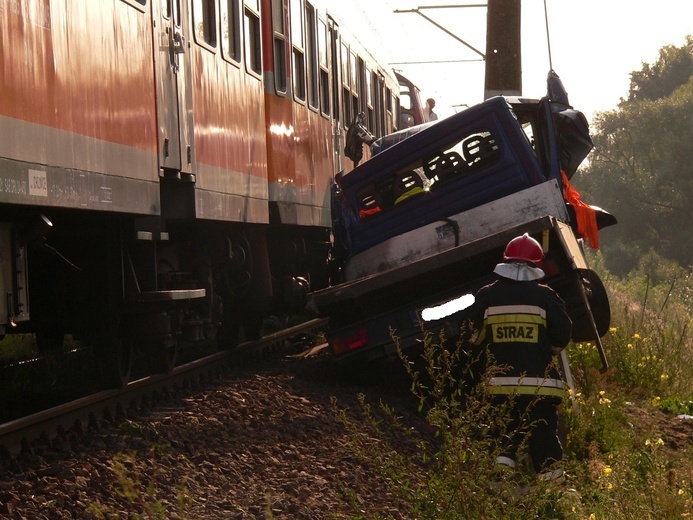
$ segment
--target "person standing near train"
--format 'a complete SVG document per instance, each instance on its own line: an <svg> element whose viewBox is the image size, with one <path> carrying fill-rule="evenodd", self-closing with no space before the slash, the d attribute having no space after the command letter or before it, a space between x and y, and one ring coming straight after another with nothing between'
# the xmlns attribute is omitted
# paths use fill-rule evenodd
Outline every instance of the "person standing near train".
<svg viewBox="0 0 693 520"><path fill-rule="evenodd" d="M536 473L541 480L560 483L565 481L562 465L563 449L558 436L558 406L562 403L564 391L560 372L555 358L571 340L572 322L566 311L564 302L552 288L539 282L542 277L543 250L537 241L526 233L511 240L507 245L501 262L493 269L499 279L477 291L474 304L465 311L464 315L470 322L469 333L471 342L477 347L485 369L495 367L499 373L489 373L486 378L487 390L493 406L504 411L509 404L509 411L498 433L502 448L495 462L497 471L514 470L517 464L517 451L526 440Z"/></svg>
<svg viewBox="0 0 693 520"><path fill-rule="evenodd" d="M433 110L436 104L435 99L431 98L428 98L426 102L426 106L425 111L427 118L428 121L433 121L438 120L438 116Z"/></svg>

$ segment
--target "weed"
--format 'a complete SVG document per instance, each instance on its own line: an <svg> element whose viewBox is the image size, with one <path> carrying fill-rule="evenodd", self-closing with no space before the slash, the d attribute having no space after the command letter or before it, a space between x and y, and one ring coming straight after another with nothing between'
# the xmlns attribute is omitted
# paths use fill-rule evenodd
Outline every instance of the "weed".
<svg viewBox="0 0 693 520"><path fill-rule="evenodd" d="M181 518L192 501L187 488L187 478L177 485L178 493L176 499L177 511L171 511L170 502L159 496L159 479L167 477L166 471L157 465L158 458L167 456L161 448L154 445L148 457L141 457L135 452L117 454L111 461L111 470L115 478L114 486L116 495L124 499L125 505L118 506L102 504L98 502L90 504L86 512L97 518L104 519L119 517L125 509L128 518L145 519L149 520L156 519ZM177 461L183 464L187 461Z"/></svg>
<svg viewBox="0 0 693 520"><path fill-rule="evenodd" d="M515 472L507 475L494 472L494 462L505 446L506 439L492 433L502 429L509 417L511 402L503 406L493 405L484 385L474 385L473 370L477 360L462 350L460 342L450 349L442 333L438 338L424 332L422 359L411 360L399 349L400 356L412 380L411 390L419 401L421 414L425 418L426 428L417 430L403 425L387 405L380 403L375 407L360 395L361 417L370 428L366 435L356 427L356 419L342 410L337 410L338 419L352 432L350 451L365 463L374 466L389 487L389 491L410 505L406 517L435 519L500 518L515 518L558 513L563 508L561 491L552 492L547 485L538 483L531 471ZM402 449L402 436L407 436L411 450ZM501 368L496 367L487 376L492 375Z"/></svg>
<svg viewBox="0 0 693 520"><path fill-rule="evenodd" d="M529 471L499 478L493 474L493 463L504 442L494 435L508 415L491 406L482 385L474 386L474 363L459 343L450 349L442 333L437 337L424 332L420 359L410 359L400 351L400 356L412 380L411 390L418 400L429 431L415 431L399 423L393 411L381 403L374 405L361 396L361 414L368 421L370 432L363 435L353 424L354 416L338 410L338 418L354 432L349 450L378 470L391 491L410 506L405 516L420 518L520 518L539 517L581 519L659 519L690 518L693 507L693 449L688 441L672 437L675 433L657 421L659 409L672 414L693 414L693 347L687 332L691 321L690 288L677 291L675 283L645 274L606 284L612 303L612 327L602 341L612 368L600 374L601 361L594 341L568 345L567 351L575 383L563 406L567 482L580 493L538 485ZM407 435L415 449L402 451L394 441L396 430Z"/></svg>

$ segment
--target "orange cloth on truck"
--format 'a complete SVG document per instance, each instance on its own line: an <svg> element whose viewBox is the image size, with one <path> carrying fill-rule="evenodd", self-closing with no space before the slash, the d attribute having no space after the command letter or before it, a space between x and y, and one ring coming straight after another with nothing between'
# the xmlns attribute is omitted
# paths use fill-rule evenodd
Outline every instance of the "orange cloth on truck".
<svg viewBox="0 0 693 520"><path fill-rule="evenodd" d="M591 248L596 249L599 247L598 229L596 215L596 211L582 200L580 195L577 191L571 184L565 172L561 170L562 177L565 190L564 195L565 200L572 205L575 211L578 233L582 238L587 239Z"/></svg>
<svg viewBox="0 0 693 520"><path fill-rule="evenodd" d="M363 219L368 218L381 212L382 211L380 207L381 206L376 206L370 209L361 209L359 213L359 214L362 220Z"/></svg>

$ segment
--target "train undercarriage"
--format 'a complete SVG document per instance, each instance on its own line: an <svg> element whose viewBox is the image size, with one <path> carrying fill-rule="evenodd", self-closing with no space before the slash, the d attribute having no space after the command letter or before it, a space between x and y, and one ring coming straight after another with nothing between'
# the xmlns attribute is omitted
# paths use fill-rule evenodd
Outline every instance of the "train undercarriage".
<svg viewBox="0 0 693 520"><path fill-rule="evenodd" d="M144 353L152 372L168 372L174 367L180 345L215 339L219 348L234 348L239 341L257 339L263 331L263 323L268 316L302 312L312 283L327 285L326 262L330 232L325 229L275 229L271 226L185 220L168 222L164 231L158 217L136 218L106 214L91 215L86 219L83 213L65 211L40 213L18 213L12 222L0 223L3 247L1 253L6 323L3 334L34 333L39 353L62 350L66 335L97 352L103 380L108 387L121 386L130 381L134 355Z"/></svg>

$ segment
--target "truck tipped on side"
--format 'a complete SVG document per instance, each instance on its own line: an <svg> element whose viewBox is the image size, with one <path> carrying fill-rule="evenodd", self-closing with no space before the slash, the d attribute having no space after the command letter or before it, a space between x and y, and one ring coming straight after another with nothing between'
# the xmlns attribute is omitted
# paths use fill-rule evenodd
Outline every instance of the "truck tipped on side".
<svg viewBox="0 0 693 520"><path fill-rule="evenodd" d="M571 178L592 147L584 115L568 106L563 96L538 99L496 97L443 120L411 128L373 143L374 156L340 179L333 188L334 259L338 262L339 284L311 294L309 305L331 321L328 339L336 359L358 358L373 359L394 353L391 328L404 348L415 346L423 329L446 329L449 339L460 333L454 309L494 276L493 271L507 241L525 231L537 239L545 251L546 282L564 299L573 322L573 340L594 340L601 346L600 338L608 329L610 319L608 297L598 277L589 268L582 249L585 238L594 246L597 228L616 223L612 215L591 206L574 207L564 198ZM589 234L577 226L576 212L587 212L596 224Z"/></svg>

